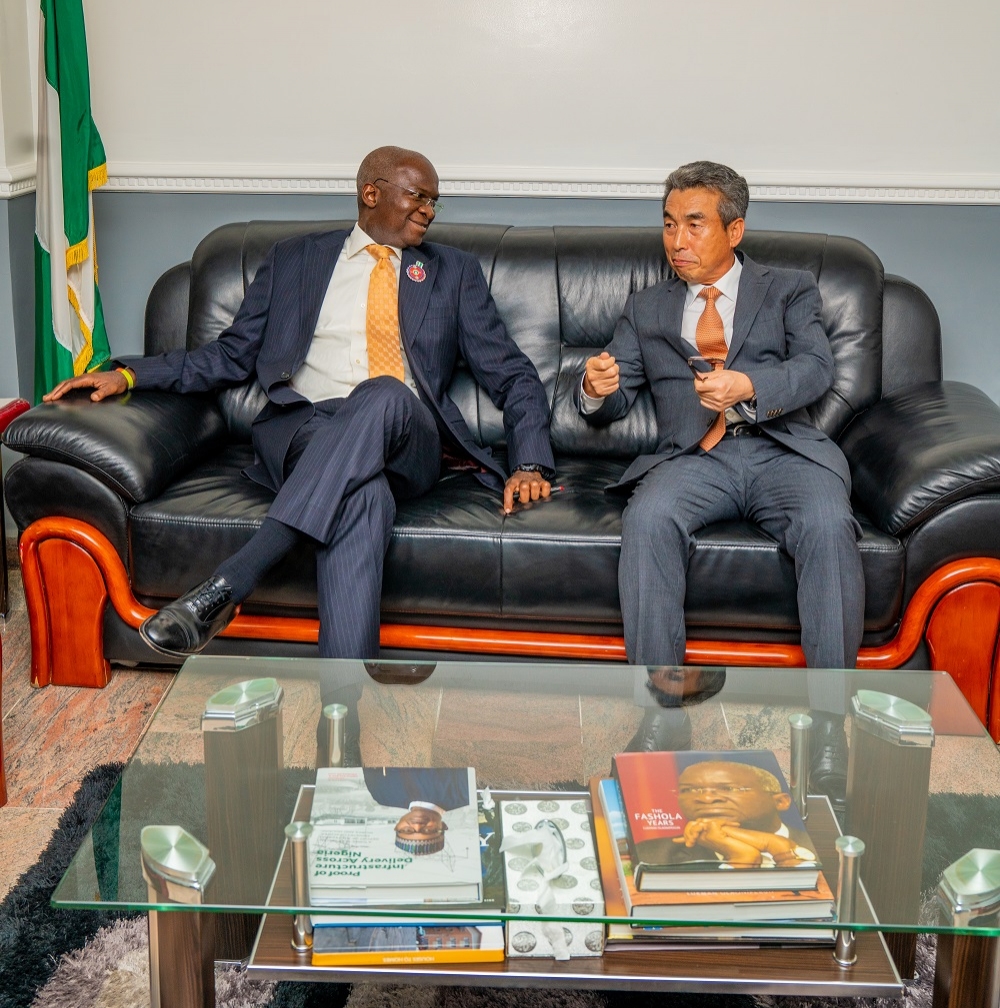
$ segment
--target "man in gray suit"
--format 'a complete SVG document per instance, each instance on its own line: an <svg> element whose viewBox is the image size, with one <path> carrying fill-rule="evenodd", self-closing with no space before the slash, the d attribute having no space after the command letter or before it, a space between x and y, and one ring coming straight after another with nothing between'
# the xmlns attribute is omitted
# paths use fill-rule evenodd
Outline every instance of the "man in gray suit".
<svg viewBox="0 0 1000 1008"><path fill-rule="evenodd" d="M676 170L666 180L663 212L665 253L676 277L630 295L611 342L603 353L588 360L580 389L580 410L590 423L603 425L625 416L644 382L651 386L658 428L657 452L635 459L615 488L634 491L623 516L619 585L628 659L635 664L683 664L686 641L683 607L688 563L695 546L694 533L709 523L746 517L765 529L795 561L802 646L810 667L853 668L863 632L864 584L857 541L861 533L849 503L850 473L842 451L812 424L806 409L833 385L834 361L820 318L821 297L811 273L763 266L738 251L750 194L745 179L726 166L698 161Z"/></svg>

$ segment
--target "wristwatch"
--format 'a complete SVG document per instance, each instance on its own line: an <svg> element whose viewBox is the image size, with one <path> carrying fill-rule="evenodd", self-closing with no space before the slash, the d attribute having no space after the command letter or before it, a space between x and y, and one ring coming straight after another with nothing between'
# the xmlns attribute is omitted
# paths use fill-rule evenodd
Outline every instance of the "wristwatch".
<svg viewBox="0 0 1000 1008"><path fill-rule="evenodd" d="M536 472L542 475L545 479L549 479L554 475L554 471L548 467L535 463L524 463L517 466L515 471L526 472Z"/></svg>

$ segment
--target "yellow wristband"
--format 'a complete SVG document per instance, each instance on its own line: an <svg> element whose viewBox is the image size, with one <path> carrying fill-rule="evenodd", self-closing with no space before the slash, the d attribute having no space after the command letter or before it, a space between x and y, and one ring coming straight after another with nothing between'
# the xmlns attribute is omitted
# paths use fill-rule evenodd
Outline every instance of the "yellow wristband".
<svg viewBox="0 0 1000 1008"><path fill-rule="evenodd" d="M135 384L135 380L130 371L126 368L117 368L116 370L123 375L126 381L128 390L134 389Z"/></svg>

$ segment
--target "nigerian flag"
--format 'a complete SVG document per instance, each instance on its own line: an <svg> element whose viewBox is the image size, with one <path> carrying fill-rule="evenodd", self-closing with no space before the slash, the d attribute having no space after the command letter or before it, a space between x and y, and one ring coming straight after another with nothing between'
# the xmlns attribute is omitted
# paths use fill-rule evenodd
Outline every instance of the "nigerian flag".
<svg viewBox="0 0 1000 1008"><path fill-rule="evenodd" d="M58 381L100 368L111 358L98 289L91 191L108 181L104 147L91 116L89 75L82 0L41 0L39 70L35 266L35 402Z"/></svg>

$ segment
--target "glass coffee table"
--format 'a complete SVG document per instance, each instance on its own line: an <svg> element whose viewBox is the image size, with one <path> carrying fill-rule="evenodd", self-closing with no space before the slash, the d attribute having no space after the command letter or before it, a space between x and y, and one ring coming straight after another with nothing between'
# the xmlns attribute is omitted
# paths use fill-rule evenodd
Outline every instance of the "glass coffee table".
<svg viewBox="0 0 1000 1008"><path fill-rule="evenodd" d="M152 1004L166 1008L212 1004L213 960L243 960L260 979L605 988L833 996L901 996L903 979L913 975L917 934L938 933L935 1005L983 1006L996 1004L1000 897L1000 838L1000 754L947 673L777 669L649 669L616 665L444 662L422 664L198 656L187 661L170 687L117 786L53 895L55 907L146 911L150 914ZM651 951L608 945L603 955L589 958L509 958L502 962L313 968L308 953L298 952L310 907L294 895L287 823L307 818L315 769L341 752L335 724L320 713L330 704L342 704L360 720L362 762L369 767L475 767L478 788L527 799L560 791L590 807L588 781L609 776L612 756L636 745L711 751L770 750L808 814L807 825L834 891L842 872L836 947L682 947ZM823 795L806 795L802 759L816 726L845 712L850 754L846 801L837 813ZM462 919L539 921L533 907L451 912ZM618 899L594 922L628 926ZM646 925L680 925L664 906ZM705 927L723 927L734 922L708 910ZM549 919L572 924L573 913L565 911Z"/></svg>

